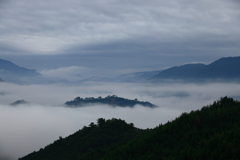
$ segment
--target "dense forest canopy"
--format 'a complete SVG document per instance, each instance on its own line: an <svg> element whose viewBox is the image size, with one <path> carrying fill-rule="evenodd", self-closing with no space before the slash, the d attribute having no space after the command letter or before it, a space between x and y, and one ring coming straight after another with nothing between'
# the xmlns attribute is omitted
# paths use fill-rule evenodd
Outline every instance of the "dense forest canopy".
<svg viewBox="0 0 240 160"><path fill-rule="evenodd" d="M152 104L149 102L138 101L137 99L131 100L119 97L115 95L110 96L110 95L102 99L102 97L101 96L97 98L92 97L88 97L84 98L84 99L80 97L76 97L75 99L71 101L67 101L65 104L65 105L75 107L81 107L89 105L97 104L101 104L108 105L115 107L117 106L122 107L134 107L136 105L141 105L147 107L153 108L158 106Z"/></svg>

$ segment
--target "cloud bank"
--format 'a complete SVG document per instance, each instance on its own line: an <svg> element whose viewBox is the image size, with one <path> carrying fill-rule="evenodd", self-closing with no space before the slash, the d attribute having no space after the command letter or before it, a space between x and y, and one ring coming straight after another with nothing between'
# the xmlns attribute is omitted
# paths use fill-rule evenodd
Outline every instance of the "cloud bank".
<svg viewBox="0 0 240 160"><path fill-rule="evenodd" d="M240 99L240 84L225 84L220 83L204 84L130 84L126 83L122 84L118 83L84 83L78 86L52 85L17 85L5 83L0 83L0 128L1 132L0 139L1 144L0 151L5 153L1 155L12 155L11 159L16 159L33 151L41 148L51 143L59 138L59 136L65 137L81 129L84 125L88 125L92 122L96 122L96 119L101 117L106 118L120 118L125 120L129 123L134 123L136 127L143 128L152 128L162 123L173 120L183 112L187 112L198 109L213 102L221 97L226 96L232 97ZM65 102L73 99L78 96L83 98L88 97L96 97L101 96L114 95L130 99L137 99L141 101L148 101L160 107L152 109L139 106L132 108L112 108L108 106L99 105L81 108L67 108L62 106ZM13 107L8 104L20 99L23 99L29 102L29 104Z"/></svg>

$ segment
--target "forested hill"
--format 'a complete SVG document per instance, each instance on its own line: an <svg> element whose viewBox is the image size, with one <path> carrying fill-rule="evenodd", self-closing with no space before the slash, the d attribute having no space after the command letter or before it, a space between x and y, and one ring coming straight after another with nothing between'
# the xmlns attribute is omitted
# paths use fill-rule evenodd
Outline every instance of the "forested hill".
<svg viewBox="0 0 240 160"><path fill-rule="evenodd" d="M218 159L223 160L230 159L235 160L240 159L240 102L233 100L232 98L224 97L210 105L206 106L199 110L188 113L184 113L174 120L163 125L161 124L153 129L145 129L145 130L134 127L134 124L128 124L123 120L114 118L110 120L106 120L102 118L97 119L97 124L92 123L88 126L84 126L82 129L71 135L65 138L60 138L53 143L38 151L18 159L21 160L124 160L153 160L158 159L167 160L203 160L201 159L210 160Z"/></svg>
<svg viewBox="0 0 240 160"><path fill-rule="evenodd" d="M111 96L108 96L104 98L100 97L96 98L92 97L88 97L83 99L83 98L78 97L71 101L67 101L65 104L66 106L73 107L82 107L90 105L98 104L109 105L115 107L117 106L122 107L134 107L136 105L141 105L147 107L154 108L152 107L157 107L157 106L150 103L151 102L146 102L138 101L137 99L133 100L131 100L115 96L115 95Z"/></svg>
<svg viewBox="0 0 240 160"><path fill-rule="evenodd" d="M128 124L123 120L114 118L110 120L106 120L102 118L97 119L97 124L91 123L90 122L89 126L85 126L80 130L66 138L60 138L53 143L47 146L43 149L41 149L37 152L34 152L18 160L96 160L101 158L105 156L109 151L114 150L130 141L131 140L137 137L143 136L143 134L148 132L134 127L133 123Z"/></svg>

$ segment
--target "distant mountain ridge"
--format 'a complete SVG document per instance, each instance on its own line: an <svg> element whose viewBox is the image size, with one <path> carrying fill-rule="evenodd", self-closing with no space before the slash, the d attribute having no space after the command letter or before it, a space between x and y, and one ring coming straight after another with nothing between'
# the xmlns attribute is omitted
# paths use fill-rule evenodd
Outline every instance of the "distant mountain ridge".
<svg viewBox="0 0 240 160"><path fill-rule="evenodd" d="M12 106L16 106L24 104L28 104L28 102L24 100L18 100L10 104Z"/></svg>
<svg viewBox="0 0 240 160"><path fill-rule="evenodd" d="M156 75L162 71L160 70L156 71L147 71L139 72L129 73L117 76L115 79L115 81L120 82L142 82L146 81L150 78Z"/></svg>
<svg viewBox="0 0 240 160"><path fill-rule="evenodd" d="M14 74L20 76L37 76L42 74L38 73L35 69L29 69L22 67L18 66L11 62L6 60L0 59L0 69L1 73L4 72L2 73Z"/></svg>
<svg viewBox="0 0 240 160"><path fill-rule="evenodd" d="M168 69L164 70L157 75L156 74L155 78L172 79L182 79L191 78L195 76L197 72L201 71L202 69L206 67L206 66L207 65L203 64L197 63L199 64L187 64L180 66L173 67Z"/></svg>
<svg viewBox="0 0 240 160"><path fill-rule="evenodd" d="M240 78L240 57L225 57L227 58L222 58L208 65L200 71L199 76L199 77L208 78L221 78L226 79L233 78Z"/></svg>
<svg viewBox="0 0 240 160"><path fill-rule="evenodd" d="M137 72L120 75L114 78L110 78L98 77L94 76L74 82L72 83L96 82L125 82L129 83L161 82L189 82L193 83L204 82L240 82L240 57L224 57L226 58L221 58L207 65L202 63L186 64L179 66L177 66L162 70L150 71ZM43 84L66 83L71 83L65 79L45 77L33 69L29 69L22 67L18 66L11 62L6 60L0 59L0 82L9 82L21 84Z"/></svg>
<svg viewBox="0 0 240 160"><path fill-rule="evenodd" d="M0 59L0 81L13 83L22 84L45 84L64 83L68 83L68 81L64 79L57 78L53 78L45 77L34 69L29 69L22 67L19 66L11 62L6 60Z"/></svg>
<svg viewBox="0 0 240 160"><path fill-rule="evenodd" d="M24 83L26 79L29 80L31 78L33 78L41 76L40 72L39 74L35 69L29 69L22 67L19 66L11 62L6 60L0 59L0 76L4 81L14 83Z"/></svg>
<svg viewBox="0 0 240 160"><path fill-rule="evenodd" d="M202 64L201 63L195 64L188 64L180 66L172 67L168 69L164 70L158 74L148 79L151 81L157 81L172 80L193 81L191 82L200 81L206 81L210 80L214 81L219 80L226 81L233 80L240 81L240 57L225 57L227 58L222 58L216 61L215 61L208 65Z"/></svg>

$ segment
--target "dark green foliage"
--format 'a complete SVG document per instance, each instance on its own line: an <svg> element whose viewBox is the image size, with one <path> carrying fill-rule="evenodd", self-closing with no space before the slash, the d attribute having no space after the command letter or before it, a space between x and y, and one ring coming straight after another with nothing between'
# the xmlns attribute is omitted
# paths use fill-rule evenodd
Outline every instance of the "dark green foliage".
<svg viewBox="0 0 240 160"><path fill-rule="evenodd" d="M189 159L193 160L212 159L240 159L240 117L240 103L230 98L224 97L220 101L214 102L211 106L203 107L201 110L193 111L188 114L184 113L173 121L166 124L158 126L149 133L141 137L141 139L131 141L123 146L105 156L103 159L113 159L119 155L122 157L115 159L134 159L138 160L153 159L182 159L184 160Z"/></svg>
<svg viewBox="0 0 240 160"><path fill-rule="evenodd" d="M48 145L44 149L40 149L38 152L34 152L30 154L23 158L20 158L20 160L67 160L98 159L106 155L109 150L113 150L134 138L139 136L143 134L143 130L139 129L133 127L133 125L127 124L124 120L116 119L114 118L110 120L106 120L102 118L97 119L97 124L92 123L88 126L89 127L85 126L80 130L66 138L61 138L61 137L52 144Z"/></svg>
<svg viewBox="0 0 240 160"><path fill-rule="evenodd" d="M152 104L148 102L143 102L136 100L138 99L132 100L131 100L115 96L115 95L112 96L108 96L104 98L100 97L96 98L92 97L88 97L84 99L79 97L78 97L71 101L66 102L65 105L73 107L81 107L94 104L103 104L110 105L114 107L118 106L123 107L134 107L134 105L141 105L147 107L153 108L158 106Z"/></svg>
<svg viewBox="0 0 240 160"><path fill-rule="evenodd" d="M142 130L135 128L133 124L128 124L124 121L119 119L106 120L102 118L97 119L97 126L93 123L72 135L64 139L60 139L52 144L37 152L33 153L19 160L56 160L54 159L63 160L67 159L76 160L85 160L89 159L94 160L153 160L157 159L162 160L213 160L217 159L224 160L228 159L235 160L240 159L240 102L234 100L225 96L211 105L204 107L200 110L184 113L173 121L167 123L163 125L161 124L153 129Z"/></svg>

